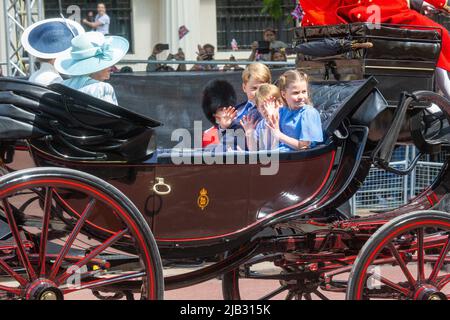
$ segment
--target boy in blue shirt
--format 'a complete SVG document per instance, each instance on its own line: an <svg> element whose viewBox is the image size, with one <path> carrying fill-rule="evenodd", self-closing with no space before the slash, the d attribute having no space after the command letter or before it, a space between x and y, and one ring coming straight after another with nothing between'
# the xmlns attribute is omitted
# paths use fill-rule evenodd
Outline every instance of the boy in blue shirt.
<svg viewBox="0 0 450 320"><path fill-rule="evenodd" d="M248 146L238 146L236 139L236 135L239 135L239 130L243 130L241 122L245 116L255 119L255 121L259 121L262 117L255 104L255 96L258 89L264 84L270 84L272 80L271 72L267 66L261 63L252 63L243 71L242 78L242 89L245 93L247 97L247 101L234 107L230 107L223 110L221 117L217 119L217 121L224 143L228 144L226 134L227 136L227 130L235 130L235 136L233 140L230 144L233 145L234 149L246 149Z"/></svg>

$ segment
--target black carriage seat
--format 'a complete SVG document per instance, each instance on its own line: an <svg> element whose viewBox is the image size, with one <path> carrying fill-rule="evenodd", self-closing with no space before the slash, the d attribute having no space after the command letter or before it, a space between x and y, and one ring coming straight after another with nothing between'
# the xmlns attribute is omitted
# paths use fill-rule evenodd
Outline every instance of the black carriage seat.
<svg viewBox="0 0 450 320"><path fill-rule="evenodd" d="M379 82L371 76L368 80L364 80L337 82L311 82L311 93L314 107L318 110L321 116L322 126L324 133L324 138L326 139L336 133L336 132L346 118L350 118L357 109L372 94L379 94L376 90L376 86Z"/></svg>
<svg viewBox="0 0 450 320"><path fill-rule="evenodd" d="M338 82L334 81L316 82L311 82L311 92L313 103L320 113L325 142L312 149L292 152L280 153L280 160L298 160L316 156L330 151L334 148L333 143L333 136L345 138L348 133L345 124L345 119L350 119L359 110L361 106L367 105L368 107L375 108L373 101L373 96L381 95L376 88L378 81L372 77L366 80ZM161 164L172 164L173 149L159 149L157 155L157 159L151 159L152 162L156 161ZM201 158L202 154L201 150L196 150L183 150L182 157ZM385 100L380 98L380 102L384 105ZM260 151L265 154L267 151ZM229 151L226 155L230 155Z"/></svg>
<svg viewBox="0 0 450 320"><path fill-rule="evenodd" d="M59 84L45 87L22 80L7 78L0 78L0 117L4 117L8 121L0 121L2 139L24 139L31 140L32 144L40 149L67 160L83 161L117 161L132 162L141 160L151 155L155 148L152 129L162 124L157 121L130 111L120 106L116 106ZM16 132L7 133L8 124L17 126Z"/></svg>

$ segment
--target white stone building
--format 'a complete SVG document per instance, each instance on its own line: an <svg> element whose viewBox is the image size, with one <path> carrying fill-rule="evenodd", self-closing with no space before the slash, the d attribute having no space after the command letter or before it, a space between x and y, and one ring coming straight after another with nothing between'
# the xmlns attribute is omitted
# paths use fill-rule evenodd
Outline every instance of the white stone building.
<svg viewBox="0 0 450 320"><path fill-rule="evenodd" d="M171 49L161 54L157 59L165 59L168 53L176 53L178 48L182 48L186 55L186 60L196 60L197 44L209 43L221 50L217 50L216 59L228 59L232 53L237 59L247 59L250 53L248 46L251 37L257 37L265 27L274 25L267 22L269 18L260 14L262 1L247 0L125 0L105 0L107 12L115 24L116 34L125 33L131 42L131 49L125 60L146 60L152 52L153 46L157 43L168 43ZM96 3L101 1L89 0L42 0L43 11L46 18L58 16L61 11L76 21L85 18L88 11L95 11ZM0 63L6 62L5 45L5 26L2 2L0 6ZM244 49L237 52L232 52L230 43L231 36L236 37L239 44L246 42ZM178 32L179 26L185 26L190 31L183 39L179 41ZM133 65L134 70L145 70L145 64ZM238 20L241 28L249 31L237 30L233 23ZM285 0L286 3L290 4L287 10L291 9L293 1ZM218 30L218 23L221 23L221 29L228 28L231 30ZM74 9L73 5L79 6L80 10ZM254 35L247 35L251 31ZM240 22L247 21L245 25ZM3 74L6 70L3 66ZM219 39L221 33L223 38ZM0 0L1 2L10 0ZM230 32L235 32L232 36ZM246 37L244 42L244 32ZM242 34L242 42L240 38Z"/></svg>

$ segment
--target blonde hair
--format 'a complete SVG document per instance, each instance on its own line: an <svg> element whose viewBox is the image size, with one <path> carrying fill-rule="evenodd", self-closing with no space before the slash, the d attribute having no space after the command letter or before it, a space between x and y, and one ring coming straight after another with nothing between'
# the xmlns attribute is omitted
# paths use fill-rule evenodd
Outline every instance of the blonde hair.
<svg viewBox="0 0 450 320"><path fill-rule="evenodd" d="M244 84L246 84L251 80L249 79L254 79L260 82L266 83L270 83L272 82L272 78L270 69L265 65L261 63L253 63L249 65L248 65L242 74L242 80Z"/></svg>
<svg viewBox="0 0 450 320"><path fill-rule="evenodd" d="M280 91L278 87L274 85L270 84L264 84L260 86L255 95L255 102L257 106L261 106L264 102L266 100L270 98L275 98L278 102L283 103L283 99L282 99Z"/></svg>
<svg viewBox="0 0 450 320"><path fill-rule="evenodd" d="M288 70L290 71L286 71L279 79L278 82L278 86L279 90L285 92L289 87L291 85L294 83L301 81L305 81L308 87L308 103L311 103L311 100L309 92L309 76L305 73L301 71L297 70ZM283 97L284 103L287 103L284 98Z"/></svg>

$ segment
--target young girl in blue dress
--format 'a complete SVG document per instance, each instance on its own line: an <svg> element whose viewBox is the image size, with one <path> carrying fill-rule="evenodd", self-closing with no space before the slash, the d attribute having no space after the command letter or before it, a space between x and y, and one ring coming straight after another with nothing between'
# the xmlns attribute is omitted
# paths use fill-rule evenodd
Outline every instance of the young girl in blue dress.
<svg viewBox="0 0 450 320"><path fill-rule="evenodd" d="M320 114L312 105L309 94L309 84L308 77L305 73L295 70L290 70L283 74L278 81L280 92L285 104L280 110L280 112L272 115L268 125L276 139L279 140L279 145L280 151L294 151L312 148L323 141L323 135Z"/></svg>

